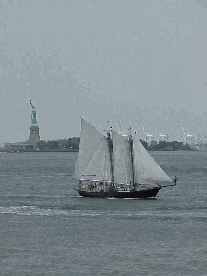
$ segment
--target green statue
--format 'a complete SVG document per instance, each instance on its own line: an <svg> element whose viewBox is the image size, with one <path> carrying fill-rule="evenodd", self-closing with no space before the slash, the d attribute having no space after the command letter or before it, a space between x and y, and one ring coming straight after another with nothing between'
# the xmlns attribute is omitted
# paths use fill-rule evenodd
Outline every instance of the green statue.
<svg viewBox="0 0 207 276"><path fill-rule="evenodd" d="M32 108L31 113L31 125L37 125L36 117L36 113L35 106L33 105L31 100L30 99L30 104Z"/></svg>

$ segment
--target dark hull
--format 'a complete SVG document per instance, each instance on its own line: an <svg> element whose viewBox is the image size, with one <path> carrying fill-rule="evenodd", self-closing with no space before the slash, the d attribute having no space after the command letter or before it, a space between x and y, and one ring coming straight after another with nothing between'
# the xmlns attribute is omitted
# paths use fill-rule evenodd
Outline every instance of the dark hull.
<svg viewBox="0 0 207 276"><path fill-rule="evenodd" d="M88 191L78 190L79 195L83 196L84 197L89 197L108 198L142 198L155 197L161 188L162 187L156 187L154 188L145 190L135 191L118 191L98 192Z"/></svg>

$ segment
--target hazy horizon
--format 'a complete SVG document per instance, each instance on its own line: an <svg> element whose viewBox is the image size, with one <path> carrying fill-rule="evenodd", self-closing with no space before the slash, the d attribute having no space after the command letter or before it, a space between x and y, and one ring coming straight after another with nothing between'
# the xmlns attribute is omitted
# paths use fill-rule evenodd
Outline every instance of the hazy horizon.
<svg viewBox="0 0 207 276"><path fill-rule="evenodd" d="M161 133L166 134L174 140L182 141L183 132L182 121L185 125L187 132L193 135L196 141L198 132L204 137L207 133L207 25L207 1L203 0L165 1L154 0L150 1L136 0L125 1L87 0L73 1L69 0L57 1L18 1L0 0L1 23L0 28L0 114L1 122L0 143L25 141L29 138L30 115L30 98L36 108L38 125L40 129L40 138L46 140L54 140L80 136L80 115L96 126L105 129L107 118L125 125L129 125L139 133L140 138L144 139L143 126L144 121L148 134L156 134L156 121Z"/></svg>

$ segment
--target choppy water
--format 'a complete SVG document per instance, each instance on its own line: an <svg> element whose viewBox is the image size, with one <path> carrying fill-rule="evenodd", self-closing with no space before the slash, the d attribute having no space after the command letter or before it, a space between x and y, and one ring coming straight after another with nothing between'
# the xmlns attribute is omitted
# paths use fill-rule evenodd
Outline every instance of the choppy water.
<svg viewBox="0 0 207 276"><path fill-rule="evenodd" d="M0 275L134 275L207 275L207 152L153 152L153 156L170 177L177 175L178 179L177 186L162 189L158 194L156 200L80 198L74 189L76 182L73 178L73 174L77 153L0 153L0 264Z"/></svg>

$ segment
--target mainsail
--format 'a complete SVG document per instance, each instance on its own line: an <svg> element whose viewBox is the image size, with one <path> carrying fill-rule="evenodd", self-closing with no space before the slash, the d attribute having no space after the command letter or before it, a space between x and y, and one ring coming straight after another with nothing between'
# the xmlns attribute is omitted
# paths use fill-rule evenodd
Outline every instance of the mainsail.
<svg viewBox="0 0 207 276"><path fill-rule="evenodd" d="M173 182L155 161L143 146L136 136L136 134L133 139L134 162L134 164L135 182L141 184L145 184L165 182Z"/></svg>
<svg viewBox="0 0 207 276"><path fill-rule="evenodd" d="M110 154L109 149L108 142L105 137L87 122L81 118L81 133L79 151L77 163L76 162L75 174L74 176L79 179L96 180L102 181L103 180L107 181L111 181L112 177L111 177Z"/></svg>
<svg viewBox="0 0 207 276"><path fill-rule="evenodd" d="M122 184L120 183L128 184L132 184L133 182L133 172L132 159L130 147L130 141L128 136L124 136L114 131L112 131L113 145L113 152L114 156L113 160L114 160L113 164L114 168L114 183L117 184Z"/></svg>

